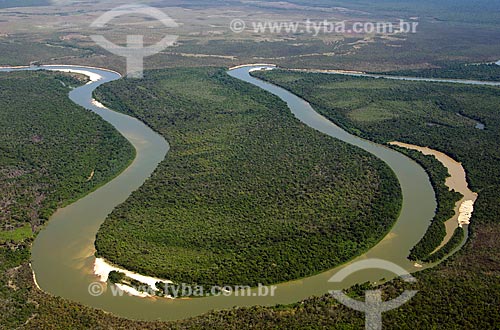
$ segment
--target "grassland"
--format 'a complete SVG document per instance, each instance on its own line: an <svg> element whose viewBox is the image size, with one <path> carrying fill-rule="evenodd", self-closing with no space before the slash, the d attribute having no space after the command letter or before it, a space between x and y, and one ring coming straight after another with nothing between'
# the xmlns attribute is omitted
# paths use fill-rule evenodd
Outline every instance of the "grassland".
<svg viewBox="0 0 500 330"><path fill-rule="evenodd" d="M0 243L5 243L9 241L11 241L17 243L22 242L28 239L33 237L33 234L32 229L30 224L25 224L24 226L16 228L13 230L6 230L0 231Z"/></svg>
<svg viewBox="0 0 500 330"><path fill-rule="evenodd" d="M42 6L43 6L51 4L52 3L48 0L0 0L0 9L4 8L19 7Z"/></svg>
<svg viewBox="0 0 500 330"><path fill-rule="evenodd" d="M274 3L259 1L213 1L209 3L201 1L142 1L160 8L182 26L177 29L166 29L150 19L138 17L128 17L112 22L105 30L90 29L89 24L102 14L122 3L118 0L98 1L85 0L40 7L29 7L0 10L0 64L27 64L34 59L49 64L57 63L104 66L125 73L125 60L109 53L93 43L89 36L98 33L117 43L123 43L126 35L132 32L145 35L148 43L154 43L166 34L174 34L180 36L177 44L146 60L146 67L152 69L181 66L228 66L251 62L271 62L290 68L354 69L369 71L389 71L434 68L471 63L496 61L500 50L498 16L490 4L479 1L482 5L466 3L461 0L460 5L451 2L425 3L385 1L374 3L366 1L340 2L334 8L327 2L294 1ZM250 22L273 21L304 22L306 18L319 22L325 20L370 22L408 20L417 17L420 24L416 34L397 34L389 35L322 33L314 37L306 33L257 33L249 29L240 34L232 33L229 28L230 21L236 18L245 20L251 26ZM71 18L71 25L66 24Z"/></svg>

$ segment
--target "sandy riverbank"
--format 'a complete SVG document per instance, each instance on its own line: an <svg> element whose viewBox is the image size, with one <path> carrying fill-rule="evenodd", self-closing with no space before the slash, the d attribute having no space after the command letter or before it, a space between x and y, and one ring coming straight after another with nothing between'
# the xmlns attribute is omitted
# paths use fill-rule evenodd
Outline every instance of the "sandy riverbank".
<svg viewBox="0 0 500 330"><path fill-rule="evenodd" d="M106 108L103 104L98 101L94 99L92 99L91 103L95 106L99 108L106 109Z"/></svg>
<svg viewBox="0 0 500 330"><path fill-rule="evenodd" d="M256 68L253 68L249 70L249 72L262 71L271 71L275 69L277 67L260 67Z"/></svg>
<svg viewBox="0 0 500 330"><path fill-rule="evenodd" d="M138 281L144 284L149 286L153 289L156 289L156 283L159 282L168 283L172 283L172 281L167 280L143 275L123 269L113 265L102 258L96 258L94 264L94 274L99 277L101 282L107 282L110 271L115 271L123 273L128 277ZM148 297L151 295L141 292L140 292L133 288L122 284L116 285L125 292L129 294L141 297Z"/></svg>
<svg viewBox="0 0 500 330"><path fill-rule="evenodd" d="M88 77L90 81L86 84L88 84L99 81L100 80L104 78L99 74L88 71L83 70L79 70L62 68L49 68L46 70L55 71L69 73L75 73L84 75Z"/></svg>
<svg viewBox="0 0 500 330"><path fill-rule="evenodd" d="M446 231L446 235L443 241L437 249L434 252L438 250L446 244L451 238L456 228L470 223L471 215L472 217L473 207L478 195L469 189L466 177L466 173L461 163L458 162L444 153L432 149L427 147L423 147L399 142L390 142L389 144L409 149L416 150L426 155L432 155L447 168L450 175L446 180L445 184L450 190L454 190L460 193L464 196L461 200L457 202L454 209L455 215L445 222Z"/></svg>
<svg viewBox="0 0 500 330"><path fill-rule="evenodd" d="M366 74L366 72L360 71L348 70L328 69L287 69L290 71L295 72L316 73L340 74L350 75L351 74L357 75L362 74Z"/></svg>
<svg viewBox="0 0 500 330"><path fill-rule="evenodd" d="M94 274L98 276L101 282L107 282L110 271L117 271L123 273L128 277L138 281L155 289L157 282L172 283L171 281L147 276L135 273L115 266L109 263L104 258L96 258L94 262ZM86 84L90 84L102 80L104 77L91 71L60 67L54 68L44 68L53 71L82 74L88 77L90 81ZM128 294L140 297L150 297L151 295L147 293L141 292L130 286L122 284L115 284L119 289ZM92 104L100 108L106 108L103 104L92 98ZM33 271L33 277L36 284L36 279ZM91 176L93 176L92 172Z"/></svg>
<svg viewBox="0 0 500 330"><path fill-rule="evenodd" d="M248 67L252 67L256 66L263 67L272 67L276 68L278 66L274 64L261 63L257 63L255 64L247 64L235 66L228 69L229 71L241 68ZM254 68L257 69L259 68Z"/></svg>
<svg viewBox="0 0 500 330"><path fill-rule="evenodd" d="M35 273L31 265L31 262L29 265L32 272L33 281L36 287L40 290L41 290L41 289L37 281Z"/></svg>

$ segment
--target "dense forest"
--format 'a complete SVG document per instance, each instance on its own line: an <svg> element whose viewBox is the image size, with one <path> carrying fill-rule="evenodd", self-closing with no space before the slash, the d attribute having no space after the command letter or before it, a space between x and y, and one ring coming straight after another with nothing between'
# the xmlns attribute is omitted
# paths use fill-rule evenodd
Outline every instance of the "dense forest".
<svg viewBox="0 0 500 330"><path fill-rule="evenodd" d="M340 305L330 296L314 297L286 306L237 308L232 310L209 313L199 317L177 322L146 322L126 320L98 310L45 294L33 285L31 270L27 263L29 259L29 244L23 243L14 247L0 249L1 290L0 295L1 323L5 329L202 329L210 328L215 329L358 329L364 325L364 315ZM500 186L492 185L480 191L471 225L472 234L466 246L453 257L436 267L416 274L418 294L408 303L399 308L383 315L384 329L416 328L429 329L494 329L500 324L498 305L500 298L500 245L497 238L500 234ZM397 295L401 288L401 283L393 281L382 287L386 292ZM486 152L485 159L492 157ZM480 161L475 165L481 167Z"/></svg>
<svg viewBox="0 0 500 330"><path fill-rule="evenodd" d="M100 87L96 92L97 99L114 109L128 113L142 120L163 135L171 145L171 150L151 178L123 204L113 211L97 235L96 246L99 255L128 269L181 283L208 285L251 285L274 283L308 276L333 267L363 252L380 240L393 224L400 210L401 194L398 182L391 170L379 160L365 152L312 130L295 119L283 102L263 91L228 76L223 69L208 68L150 71L142 81L120 80Z"/></svg>
<svg viewBox="0 0 500 330"><path fill-rule="evenodd" d="M495 329L500 323L498 304L500 300L500 256L500 247L497 239L500 234L500 190L491 189L480 195L472 222L473 234L467 246L455 256L437 267L415 274L419 283L409 288L419 290L418 294L409 302L398 309L383 314L384 329ZM16 302L7 306L17 311L16 317L22 320L12 324L20 325L34 313L28 324L20 327L22 329L155 329L325 329L361 329L364 324L364 315L340 304L333 298L327 295L310 298L292 305L267 307L258 306L221 311L216 311L191 319L174 322L147 322L126 320L107 313L64 300L48 296L35 289L28 290L26 286L19 287L18 291L31 293L30 300L39 303L37 308L26 303L29 297L20 295ZM386 294L399 295L403 287L400 281L392 281L381 287ZM14 284L22 286L23 281L29 282L31 274L28 269L20 273ZM21 256L22 252L17 252L16 258Z"/></svg>
<svg viewBox="0 0 500 330"><path fill-rule="evenodd" d="M254 74L286 88L306 99L321 113L344 128L353 133L377 142L384 143L395 140L412 144L427 146L445 153L462 163L466 169L472 190L477 191L493 185L500 185L500 149L497 144L500 139L500 88L454 84L402 81L346 76L329 74L301 73L278 70L271 72L255 72ZM476 128L478 122L485 124L485 129Z"/></svg>
<svg viewBox="0 0 500 330"><path fill-rule="evenodd" d="M383 143L395 140L430 147L446 153L464 164L468 174L468 179L472 189L478 191L492 185L498 185L500 176L491 173L500 173L500 151L497 145L500 134L499 126L500 120L498 104L500 99L500 88L420 82L412 82L308 73L294 73L283 71L257 72L254 74L280 85L302 96L313 104L321 113L353 133ZM460 196L449 191L442 183L448 174L439 166L414 153L406 152L424 166L428 171L438 199L438 207L436 215L424 238L411 250L410 258L415 260L430 261L443 253L429 256L446 235L443 223L453 215L453 206ZM477 129L477 121L485 124L485 129ZM451 242L447 249L451 249Z"/></svg>
<svg viewBox="0 0 500 330"><path fill-rule="evenodd" d="M252 62L269 62L292 68L345 69L440 77L498 80L498 69L494 67L462 65L466 63L495 61L500 51L500 14L497 1L483 0L382 0L340 0L334 5L358 11L362 20L384 19L393 20L417 16L420 22L418 34L373 37L328 35L319 42L308 35L285 35L270 39L252 35L250 39L232 40L233 35L208 36L215 27L202 26L199 39L191 35L181 37L179 46L151 57L145 64L151 68L186 66L228 66ZM371 127L359 121L343 122L340 116L337 121L352 131L383 142L395 136L425 143L445 151L452 150L462 161L479 194L470 228L472 233L466 246L454 256L436 267L416 274L418 294L407 305L383 315L384 329L498 329L500 325L500 185L498 142L498 93L492 89L446 88L443 84L437 93L435 88L419 92L408 102L428 100L435 105L436 95L445 100L457 99L458 105L435 111L431 107L422 111L412 104L399 119L392 119L372 137L364 130ZM361 329L364 324L364 315L340 305L331 296L314 297L286 306L240 308L215 312L179 322L145 322L128 320L44 293L35 287L29 262L33 234L32 224L44 222L46 217L31 221L31 210L48 216L52 211L48 207L29 202L28 190L5 190L5 181L45 192L45 196L64 204L75 198L62 185L46 187L46 163L25 162L26 152L4 157L0 140L0 202L4 192L25 204L17 209L9 203L12 218L6 217L0 232L0 329L300 329ZM15 33L0 31L0 65L24 65L34 60L56 64L60 63L99 66L125 71L125 61L89 44L88 38L62 41L66 34L81 31L82 26L55 23L57 17L87 17L85 11L67 6L72 1L51 1L58 4L53 14L45 8L34 10L33 17L42 18L31 27L26 19L30 14L26 8L13 9L2 14L3 26ZM34 74L19 90L19 95L26 95L23 106L31 99L46 106L43 111L56 111L51 104L64 104L66 110L74 108L57 81L73 86L81 82L56 74ZM89 169L76 160L80 150L85 156L91 153L76 140L78 148L67 148L74 140L62 135L54 145L43 145L44 151L82 168L86 176ZM176 1L188 12L200 5L211 7L235 3L236 7L221 7L221 11L241 10L242 1L236 0L198 1ZM96 123L105 124L95 115L85 119L63 123L68 132L89 129L89 134L95 134ZM104 160L117 155L109 149L115 147L112 142L88 140L78 133L78 137L83 138L98 150L96 157L102 154ZM0 0L0 8L49 4L51 0ZM9 177L15 164L30 165L29 175L44 170L27 181ZM76 175L69 185L71 191L85 193L99 184L96 177L81 187L80 176ZM286 3L332 8L332 0L287 0ZM428 251L442 228L436 218L427 235L431 245L422 249ZM244 7L247 12L266 12L266 1L245 1L255 7ZM396 296L403 289L400 282L392 281L381 288ZM388 102L379 108L397 110L401 99L386 95ZM47 127L59 127L66 117L56 115L47 122ZM0 125L9 130L21 123L2 117ZM184 52L222 55L230 57L193 57L180 55ZM442 168L427 166L428 173L442 179ZM352 98L375 97L360 85L358 93ZM397 93L405 90L403 82L396 82L388 88ZM65 172L52 168L61 182L68 182ZM40 84L44 85L44 101L29 89L40 90ZM286 20L297 12L278 9L275 14L283 13ZM487 123L485 131L475 129L475 120ZM319 11L299 11L303 17L312 17ZM102 172L119 165L100 163ZM25 116L23 122L34 123L39 117ZM459 120L447 111L460 108ZM9 82L0 78L0 94ZM166 1L152 0L150 4L161 6ZM2 103L0 112L13 108ZM459 242L461 233L457 230L453 239ZM76 1L77 6L89 6L85 1ZM118 161L125 166L127 156L124 152L124 158ZM438 66L443 69L414 70ZM195 22L200 24L207 18L202 16ZM15 16L25 20L9 22ZM25 31L14 32L17 25ZM357 286L352 294L360 295ZM27 215L29 219L25 223L21 218ZM105 139L115 140L115 134ZM84 20L84 31L89 24ZM439 201L439 190L434 182ZM338 98L341 92L331 95ZM440 253L450 251L446 247ZM50 28L42 27L49 22Z"/></svg>
<svg viewBox="0 0 500 330"><path fill-rule="evenodd" d="M124 168L134 157L133 147L107 123L99 119L97 115L74 105L67 97L70 87L82 83L73 77L59 74L41 72L24 72L20 73L1 73L0 79L0 188L2 192L0 199L0 230L9 231L30 224L34 230L45 222L55 209L94 189Z"/></svg>
<svg viewBox="0 0 500 330"><path fill-rule="evenodd" d="M37 306L34 296L42 294L34 289L31 271L29 266L31 242L40 228L57 208L63 206L100 186L123 170L134 158L135 152L132 146L110 125L95 114L75 105L67 96L70 89L88 81L79 75L69 75L50 72L24 72L10 73L2 72L0 76L0 281L0 328L12 329L25 322L34 312Z"/></svg>

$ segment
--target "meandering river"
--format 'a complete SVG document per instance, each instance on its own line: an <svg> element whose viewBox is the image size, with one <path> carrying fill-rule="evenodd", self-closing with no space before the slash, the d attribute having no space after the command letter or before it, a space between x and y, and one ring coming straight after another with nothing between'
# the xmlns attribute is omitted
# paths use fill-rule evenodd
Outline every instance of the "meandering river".
<svg viewBox="0 0 500 330"><path fill-rule="evenodd" d="M88 287L100 279L93 273L95 236L100 225L109 213L144 182L164 158L169 148L167 141L141 122L133 118L95 105L92 101L92 92L100 85L120 78L120 74L102 69L72 66L49 66L42 69L61 70L79 70L99 75L103 78L71 91L70 98L76 103L96 113L111 124L132 143L138 153L136 159L124 172L107 184L74 203L57 211L37 237L32 248L32 266L39 285L46 292L132 319L163 320L181 319L201 314L216 309L224 309L240 306L286 304L296 302L314 295L322 295L333 289L346 288L356 283L391 278L395 275L379 270L366 270L349 277L340 284L329 283L327 279L347 265L341 266L318 275L277 285L276 295L261 297L253 296L224 296L189 299L140 298L126 295L115 297L109 287L105 286L103 294L95 296L89 294ZM436 205L434 193L426 173L417 163L390 148L367 141L348 133L316 112L307 102L283 89L250 76L249 71L257 67L243 67L228 71L231 76L262 88L284 100L298 120L319 131L370 152L391 167L400 182L404 198L400 216L389 234L379 243L365 254L357 258L352 262L366 258L379 258L391 261L410 271L417 270L406 258L409 251L423 236L433 216ZM0 71L10 71L14 69L0 69Z"/></svg>

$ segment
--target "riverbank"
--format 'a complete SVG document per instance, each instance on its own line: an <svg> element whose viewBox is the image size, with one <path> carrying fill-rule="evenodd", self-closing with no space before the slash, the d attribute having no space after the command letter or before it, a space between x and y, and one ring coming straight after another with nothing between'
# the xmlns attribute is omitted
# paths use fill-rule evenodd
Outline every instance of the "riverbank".
<svg viewBox="0 0 500 330"><path fill-rule="evenodd" d="M136 157L121 173L109 182L73 203L57 210L50 218L45 229L38 234L32 246L32 266L33 280L40 289L54 296L59 296L91 306L99 308L104 308L94 303L96 298L89 294L89 285L98 281L102 283L102 277L93 273L96 261L94 247L95 235L100 225L115 206L125 201L129 195L143 184L166 154L169 147L165 140L137 119L109 110L103 105L94 101L92 95L95 88L102 84L121 78L120 74L111 70L77 66L18 67L17 70L41 70L77 73L89 77L91 83L75 88L70 92L69 97L73 102L97 114L117 129L136 149ZM131 287L119 285L116 286L125 293L137 295L129 299L147 298L143 292L134 291ZM116 301L111 290L104 290L103 294L98 300L112 306ZM157 279L138 277L154 287ZM111 307L104 309L114 311ZM147 302L151 299L140 299ZM105 267L101 263L100 270ZM106 288L105 283L102 288Z"/></svg>
<svg viewBox="0 0 500 330"><path fill-rule="evenodd" d="M117 267L108 262L102 258L95 258L94 267L94 274L100 278L101 282L106 283L110 272L115 271L123 273L128 277L147 285L154 289L156 282L171 283L171 281L160 279L139 274ZM81 70L69 68L66 69L62 68L50 68L47 70L69 73L73 73L85 75L90 79L87 85L97 82L103 79L103 76L97 73L86 70ZM116 286L121 290L127 294L144 298L151 296L147 293L141 292L130 286L123 284L118 284L117 282ZM95 106L102 109L107 109L103 104L92 98L91 103ZM94 175L94 171L93 170L88 180L89 182ZM34 270L33 270L33 278L37 284Z"/></svg>
<svg viewBox="0 0 500 330"><path fill-rule="evenodd" d="M62 68L57 69L53 69L49 68L48 70L53 71L68 73L74 73L84 75L88 77L90 81L86 84L90 84L98 81L104 78L99 74L88 71L82 70L77 70L69 68L67 69L60 69Z"/></svg>
<svg viewBox="0 0 500 330"><path fill-rule="evenodd" d="M148 286L156 291L156 283L160 282L166 284L172 283L172 281L167 280L143 275L127 270L111 264L103 258L95 258L94 266L93 270L95 275L97 275L102 283L107 283L109 274L113 271L122 273L126 276ZM151 297L151 295L145 292L141 292L130 286L123 284L117 283L115 285L128 294L140 297Z"/></svg>
<svg viewBox="0 0 500 330"><path fill-rule="evenodd" d="M271 69L272 68L277 68L277 65L273 64L259 63L255 63L257 64L247 64L239 65L228 68L228 71L232 71L237 69L246 68L252 68L255 70L259 70L262 68L267 68Z"/></svg>
<svg viewBox="0 0 500 330"><path fill-rule="evenodd" d="M314 73L323 73L332 74L351 75L362 75L367 74L366 72L362 71L348 70L328 69L286 69L289 71L293 72Z"/></svg>
<svg viewBox="0 0 500 330"><path fill-rule="evenodd" d="M474 203L477 200L478 194L470 190L468 184L465 170L460 162L458 162L444 153L430 148L395 141L388 144L418 151L425 155L432 155L447 168L450 175L446 180L445 184L450 190L454 190L463 195L463 198L457 202L454 209L455 215L444 223L446 230L446 235L441 244L432 252L434 253L446 245L452 237L456 228L470 223L470 219L472 215Z"/></svg>
<svg viewBox="0 0 500 330"><path fill-rule="evenodd" d="M99 278L101 282L106 283L110 272L113 271L117 271L123 273L128 277L147 285L154 289L157 282L172 283L171 281L143 275L129 271L125 269L114 266L103 258L94 258L93 274ZM54 71L66 73L74 73L86 76L89 80L86 85L94 84L103 80L104 76L96 72L89 71L91 70L101 70L113 73L119 75L119 73L110 70L90 67L79 67L76 69L71 66L49 66L45 67L40 67L39 69L45 69L50 71ZM148 293L141 292L130 286L123 284L114 284L122 291L130 295L144 298L151 297ZM91 104L100 109L111 111L101 103L92 98L91 100ZM41 290L36 278L35 272L32 268L33 280L37 287ZM11 69L38 69L26 66L24 67L16 67ZM88 182L94 177L94 172L93 170L89 177ZM4 67L4 69L9 69L11 68Z"/></svg>

